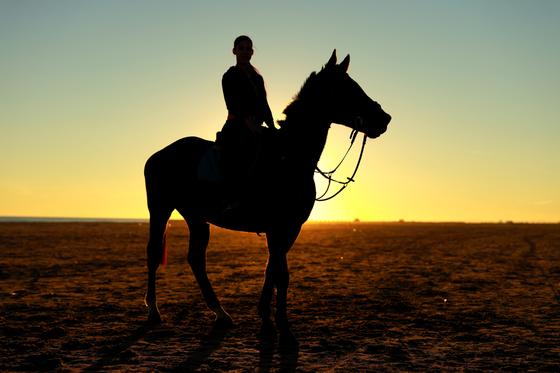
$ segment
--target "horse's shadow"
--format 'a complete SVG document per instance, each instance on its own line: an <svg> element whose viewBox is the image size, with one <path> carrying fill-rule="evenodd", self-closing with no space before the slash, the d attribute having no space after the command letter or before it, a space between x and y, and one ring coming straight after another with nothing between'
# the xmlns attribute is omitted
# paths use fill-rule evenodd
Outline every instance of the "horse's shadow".
<svg viewBox="0 0 560 373"><path fill-rule="evenodd" d="M176 372L195 371L199 369L203 364L207 362L212 353L218 349L229 332L229 328L214 324L208 333L201 339L197 348L191 352L186 360L171 370L171 371Z"/></svg>
<svg viewBox="0 0 560 373"><path fill-rule="evenodd" d="M288 342L279 341L275 330L263 324L260 331L257 335L257 349L259 352L259 357L258 372L268 372L272 369L275 369L274 357L277 351L279 358L279 367L281 372L294 372L297 365L299 350L297 343L294 338ZM175 367L170 371L175 372L196 371L200 369L202 365L207 364L212 353L218 350L231 330L218 325L213 325L208 333L201 339L197 348L189 354L186 360Z"/></svg>
<svg viewBox="0 0 560 373"><path fill-rule="evenodd" d="M259 352L258 372L268 372L272 370L284 372L294 372L297 366L299 351L297 342L293 336L287 339L278 336L274 326L263 324L256 338L256 348ZM173 372L198 371L204 365L209 363L211 355L221 347L224 340L231 335L231 329L214 323L208 333L201 338L198 345L188 356L184 361L169 370ZM111 350L90 366L84 371L96 371L104 369L115 363L124 352L158 328L159 324L146 323L132 328L130 334L111 340ZM274 356L278 357L276 361Z"/></svg>
<svg viewBox="0 0 560 373"><path fill-rule="evenodd" d="M299 354L299 348L298 343L293 335L286 339L286 338L278 340L278 337L275 329L269 324L263 323L257 337L258 341L257 346L259 353L259 367L258 372L269 372L274 366L274 355L276 351L278 352L280 369L281 372L295 372L297 365Z"/></svg>
<svg viewBox="0 0 560 373"><path fill-rule="evenodd" d="M118 359L120 355L146 336L154 327L151 323L143 323L140 325L135 325L131 331L130 334L122 337L117 337L110 341L109 345L111 345L110 349L95 362L88 367L83 370L89 373L89 371L94 372L104 369L114 363Z"/></svg>

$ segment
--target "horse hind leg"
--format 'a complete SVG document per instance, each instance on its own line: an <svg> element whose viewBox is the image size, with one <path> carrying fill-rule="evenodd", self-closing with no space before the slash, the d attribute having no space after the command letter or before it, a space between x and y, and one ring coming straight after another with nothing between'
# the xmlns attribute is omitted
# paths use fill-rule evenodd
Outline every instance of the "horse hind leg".
<svg viewBox="0 0 560 373"><path fill-rule="evenodd" d="M193 272L206 303L210 310L214 312L216 316L215 320L216 324L225 327L233 325L232 317L223 309L215 293L207 275L206 266L206 251L209 240L209 224L201 221L194 221L190 219L186 219L189 229L189 237L188 262Z"/></svg>
<svg viewBox="0 0 560 373"><path fill-rule="evenodd" d="M147 248L147 255L148 277L147 291L145 299L145 303L148 309L148 322L153 323L157 323L161 322L161 317L157 306L156 293L156 273L159 266L165 259L165 244L167 223L172 211L160 211L158 212L150 211L149 238Z"/></svg>

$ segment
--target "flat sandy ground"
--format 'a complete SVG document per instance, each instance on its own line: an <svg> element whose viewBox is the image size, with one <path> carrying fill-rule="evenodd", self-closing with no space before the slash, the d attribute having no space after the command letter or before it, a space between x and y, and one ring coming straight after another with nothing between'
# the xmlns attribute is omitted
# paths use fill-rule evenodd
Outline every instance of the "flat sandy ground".
<svg viewBox="0 0 560 373"><path fill-rule="evenodd" d="M158 295L163 324L148 327L143 302L146 278L145 251L148 224L122 223L0 223L0 371L262 371L457 371L560 371L560 225L372 224L307 224L289 255L291 278L288 313L300 347L281 347L274 336L259 337L260 323L255 310L267 255L265 237L213 228L208 254L208 274L223 304L233 317L237 325L229 330L215 329L186 260L188 231L184 223L173 221L169 230L169 265L158 272Z"/></svg>

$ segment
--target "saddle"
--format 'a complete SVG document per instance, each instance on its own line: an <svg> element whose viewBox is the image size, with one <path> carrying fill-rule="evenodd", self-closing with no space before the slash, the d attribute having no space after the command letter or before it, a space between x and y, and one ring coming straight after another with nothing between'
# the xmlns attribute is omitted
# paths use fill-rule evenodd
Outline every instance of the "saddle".
<svg viewBox="0 0 560 373"><path fill-rule="evenodd" d="M231 167L230 162L226 162L225 158L228 154L224 154L224 141L221 132L217 132L216 141L204 152L199 161L197 168L197 178L201 181L213 184L220 184L226 181L228 176L227 167ZM256 157L249 179L255 179L260 180L264 176L269 173L268 169L273 161L280 158L277 146L277 140L274 132L266 128L263 128L263 133L260 139L260 151L256 153Z"/></svg>

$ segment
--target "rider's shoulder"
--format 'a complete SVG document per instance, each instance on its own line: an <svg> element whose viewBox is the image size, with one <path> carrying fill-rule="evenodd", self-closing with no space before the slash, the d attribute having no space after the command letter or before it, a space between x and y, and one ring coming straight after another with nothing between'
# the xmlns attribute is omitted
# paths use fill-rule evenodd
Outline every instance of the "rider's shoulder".
<svg viewBox="0 0 560 373"><path fill-rule="evenodd" d="M239 67L234 65L235 66L230 66L226 72L225 71L224 76L229 75L237 75L242 73L242 71Z"/></svg>
<svg viewBox="0 0 560 373"><path fill-rule="evenodd" d="M238 72L236 66L232 66L224 73L222 78L225 79L234 77L238 75Z"/></svg>

